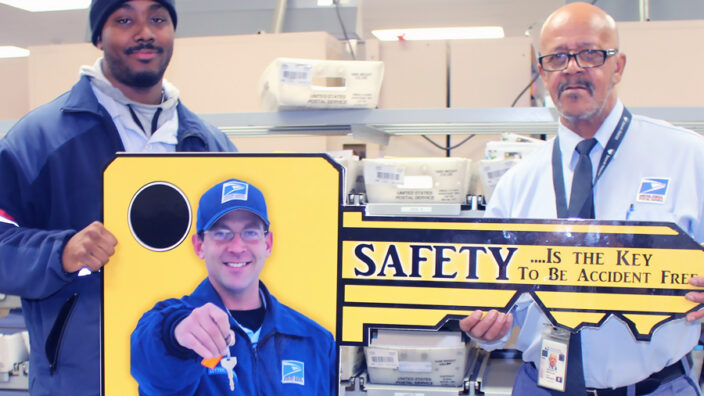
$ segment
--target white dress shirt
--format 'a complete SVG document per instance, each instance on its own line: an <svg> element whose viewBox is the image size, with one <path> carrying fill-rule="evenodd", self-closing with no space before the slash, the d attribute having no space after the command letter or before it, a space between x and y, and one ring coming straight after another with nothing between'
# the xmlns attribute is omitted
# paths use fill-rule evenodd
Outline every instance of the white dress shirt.
<svg viewBox="0 0 704 396"><path fill-rule="evenodd" d="M594 186L594 197L596 220L622 220L663 221L675 223L700 243L704 240L704 137L694 132L673 126L665 122L634 115L625 137L607 168ZM695 346L699 338L701 328L699 320L691 323L683 319L670 321L655 330L650 342L636 341L626 323L611 315L600 328L585 328L581 331L585 380L587 387L601 388L618 387L635 383L679 360ZM508 171L498 183L487 208L485 217L553 219L557 217L551 160L553 144L549 142ZM528 294L523 294L513 308L515 325L522 326L516 347L523 352L523 359L538 365L543 324L550 322ZM568 203L574 169L578 156L574 149L582 138L561 124L558 131ZM622 114L623 104L619 101L595 135L598 142L590 154L595 174L602 152ZM637 199L643 180L650 177L669 179L664 202L641 202ZM501 347L505 341L479 344L489 350Z"/></svg>

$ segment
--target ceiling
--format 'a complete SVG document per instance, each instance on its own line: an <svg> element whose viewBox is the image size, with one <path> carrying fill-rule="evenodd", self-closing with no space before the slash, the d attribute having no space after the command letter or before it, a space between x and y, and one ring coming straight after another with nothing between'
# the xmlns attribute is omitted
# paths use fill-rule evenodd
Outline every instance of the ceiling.
<svg viewBox="0 0 704 396"><path fill-rule="evenodd" d="M354 0L343 4L342 10L357 14L345 19L351 26L346 26L347 31L356 31L364 38L369 38L371 29L389 28L486 25L503 25L507 36L523 34L530 25L540 22L552 10L562 4L562 0ZM245 0L176 0L178 15L177 37L239 34L270 30L276 0ZM0 4L0 45L15 45L23 47L48 44L72 43L88 41L88 10L82 10L33 13ZM298 17L302 11L295 7L315 8L315 2L303 0L289 0L282 31L323 30L338 29L339 23L333 7L324 7L327 14L317 14L310 20ZM292 26L294 17L299 22Z"/></svg>
<svg viewBox="0 0 704 396"><path fill-rule="evenodd" d="M562 0L342 0L343 19L349 32L356 32L364 39L371 37L370 30L385 28L500 25L504 27L506 36L523 35L530 28L539 27L546 16L566 1ZM272 22L276 0L176 0L179 16L177 37L241 34L251 34L269 30ZM88 10L33 13L0 4L0 45L14 45L24 47L35 45L88 42ZM650 5L651 19L704 19L704 2L697 0L599 0L597 4L615 16L617 20L636 20L640 18L639 7L646 2ZM331 7L316 7L316 0L289 0L282 31L326 30L341 37L335 9Z"/></svg>

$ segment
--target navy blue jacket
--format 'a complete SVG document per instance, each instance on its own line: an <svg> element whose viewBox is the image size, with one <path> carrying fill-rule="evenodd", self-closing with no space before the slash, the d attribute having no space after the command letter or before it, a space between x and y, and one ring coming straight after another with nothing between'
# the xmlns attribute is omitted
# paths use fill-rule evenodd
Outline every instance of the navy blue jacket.
<svg viewBox="0 0 704 396"><path fill-rule="evenodd" d="M236 335L236 343L231 348L231 355L237 358L235 370L235 392L230 391L228 378L224 369L219 365L212 370L200 365L201 358L193 352L178 345L173 337L173 328L194 309L210 302L227 311L220 297L207 278L189 295L179 299L170 299L159 302L141 318L131 337L131 373L139 384L140 395L247 395L284 395L288 396L305 395L332 396L336 394L337 372L337 348L331 333L305 316L278 302L260 282L260 289L266 302L266 311L260 332L259 342L254 347L249 338L230 315L230 324Z"/></svg>
<svg viewBox="0 0 704 396"><path fill-rule="evenodd" d="M99 273L81 277L63 272L61 257L65 244L74 234L102 216L102 172L119 151L124 151L119 135L108 113L97 101L87 77L82 77L70 91L27 114L0 141L0 269L0 293L20 295L31 346L29 383L31 395L99 395L100 377L101 278ZM224 134L208 126L179 102L178 107L179 125L177 151L235 151L235 147Z"/></svg>

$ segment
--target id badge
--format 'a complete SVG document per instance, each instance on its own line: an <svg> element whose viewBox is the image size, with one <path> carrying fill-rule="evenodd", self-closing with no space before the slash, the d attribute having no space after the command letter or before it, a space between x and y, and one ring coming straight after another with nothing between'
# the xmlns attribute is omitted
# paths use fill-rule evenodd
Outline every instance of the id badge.
<svg viewBox="0 0 704 396"><path fill-rule="evenodd" d="M567 359L570 332L566 330L549 325L546 325L542 333L542 342L538 372L538 385L547 388L564 392L565 388Z"/></svg>

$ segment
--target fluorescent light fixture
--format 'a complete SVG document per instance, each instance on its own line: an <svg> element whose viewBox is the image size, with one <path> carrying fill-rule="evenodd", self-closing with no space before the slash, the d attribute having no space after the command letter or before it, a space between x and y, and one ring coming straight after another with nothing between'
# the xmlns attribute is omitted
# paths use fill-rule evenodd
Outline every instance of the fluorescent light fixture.
<svg viewBox="0 0 704 396"><path fill-rule="evenodd" d="M317 6L321 7L326 6L333 6L334 4L334 0L317 0ZM342 6L349 4L351 0L337 0L338 3ZM358 3L361 0L357 0ZM353 3L353 4L357 5L354 3Z"/></svg>
<svg viewBox="0 0 704 396"><path fill-rule="evenodd" d="M26 49L14 46L0 46L0 58L9 58L26 57L30 55L30 51Z"/></svg>
<svg viewBox="0 0 704 396"><path fill-rule="evenodd" d="M317 0L317 6L330 6L334 5L334 0ZM350 2L350 0L337 0L337 2L341 5L349 4ZM356 0L358 1L360 0Z"/></svg>
<svg viewBox="0 0 704 396"><path fill-rule="evenodd" d="M417 40L441 40L464 39L479 39L500 38L504 38L504 32L502 26L488 26L484 27L457 27L435 28L419 28L373 30L372 33L375 37L382 41Z"/></svg>
<svg viewBox="0 0 704 396"><path fill-rule="evenodd" d="M33 12L57 11L68 10L85 9L89 7L91 0L0 0L0 3L28 11Z"/></svg>

